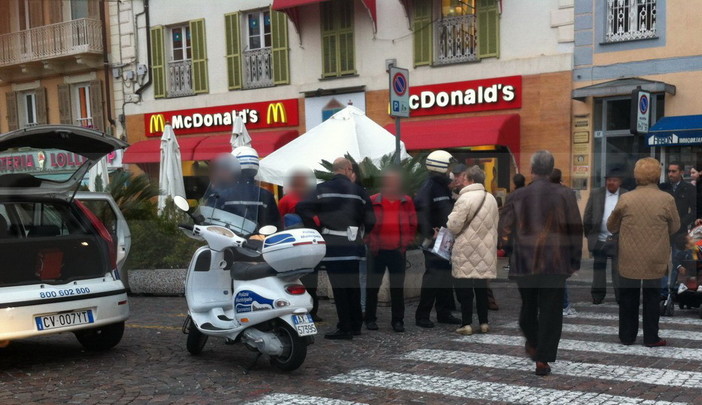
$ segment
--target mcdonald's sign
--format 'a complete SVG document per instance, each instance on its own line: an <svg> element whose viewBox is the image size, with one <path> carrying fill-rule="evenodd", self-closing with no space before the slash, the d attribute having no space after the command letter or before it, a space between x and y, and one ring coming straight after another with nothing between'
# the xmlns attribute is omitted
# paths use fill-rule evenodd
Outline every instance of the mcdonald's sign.
<svg viewBox="0 0 702 405"><path fill-rule="evenodd" d="M282 127L294 127L299 125L299 106L298 99L280 100L194 109L159 112L144 115L144 125L146 137L155 137L161 135L166 122L170 122L177 135L188 134L225 132L231 131L232 125L237 116L241 117L248 129L260 129Z"/></svg>

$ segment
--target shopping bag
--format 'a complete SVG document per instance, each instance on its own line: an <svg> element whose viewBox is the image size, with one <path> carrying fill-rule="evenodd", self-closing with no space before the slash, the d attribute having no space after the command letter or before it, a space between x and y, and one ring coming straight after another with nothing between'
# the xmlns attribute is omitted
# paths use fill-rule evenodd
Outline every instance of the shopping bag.
<svg viewBox="0 0 702 405"><path fill-rule="evenodd" d="M450 261L452 249L455 241L455 237L452 232L445 227L442 227L438 232L435 242L430 252L448 261Z"/></svg>

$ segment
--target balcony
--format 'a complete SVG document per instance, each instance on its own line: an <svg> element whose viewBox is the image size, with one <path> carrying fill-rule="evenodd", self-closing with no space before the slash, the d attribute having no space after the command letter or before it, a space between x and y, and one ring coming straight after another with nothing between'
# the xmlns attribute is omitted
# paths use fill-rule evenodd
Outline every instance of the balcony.
<svg viewBox="0 0 702 405"><path fill-rule="evenodd" d="M192 83L192 60L186 59L187 60L170 61L168 64L168 88L167 97L179 97L190 96L194 94Z"/></svg>
<svg viewBox="0 0 702 405"><path fill-rule="evenodd" d="M478 54L477 27L475 14L463 16L446 17L438 21L436 30L437 52L435 64L439 65L461 63L474 62L479 60Z"/></svg>
<svg viewBox="0 0 702 405"><path fill-rule="evenodd" d="M260 49L250 50L244 51L243 55L244 61L244 88L249 89L268 87L274 86L272 52L271 48L262 48Z"/></svg>
<svg viewBox="0 0 702 405"><path fill-rule="evenodd" d="M78 19L34 28L27 30L0 35L0 69L4 69L6 74L9 67L18 67L24 75L31 74L35 68L43 68L49 70L54 70L58 67L65 68L71 68L69 61L75 64L95 63L99 64L103 50L102 27L101 21L93 19Z"/></svg>

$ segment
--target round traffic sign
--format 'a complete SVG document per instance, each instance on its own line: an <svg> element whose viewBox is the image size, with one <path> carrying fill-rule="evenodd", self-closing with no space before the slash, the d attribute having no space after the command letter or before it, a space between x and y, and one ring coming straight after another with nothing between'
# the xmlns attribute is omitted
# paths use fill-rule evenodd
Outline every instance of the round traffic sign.
<svg viewBox="0 0 702 405"><path fill-rule="evenodd" d="M648 110L649 106L649 100L647 95L646 94L642 94L639 101L639 109L642 114L646 114Z"/></svg>
<svg viewBox="0 0 702 405"><path fill-rule="evenodd" d="M402 96L406 93L407 89L407 79L403 73L399 72L394 75L392 82L392 86L393 90L398 96Z"/></svg>

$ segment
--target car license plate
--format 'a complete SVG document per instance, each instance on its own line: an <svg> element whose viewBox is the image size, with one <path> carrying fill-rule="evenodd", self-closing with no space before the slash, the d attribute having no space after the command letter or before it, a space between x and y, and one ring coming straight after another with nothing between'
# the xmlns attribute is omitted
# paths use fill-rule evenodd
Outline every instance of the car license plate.
<svg viewBox="0 0 702 405"><path fill-rule="evenodd" d="M317 329L315 325L311 315L307 314L303 315L293 315L292 319L299 336L306 336L313 335L317 334Z"/></svg>
<svg viewBox="0 0 702 405"><path fill-rule="evenodd" d="M79 311L56 314L51 314L39 316L34 316L38 331L56 329L85 324L90 324L94 323L93 310L83 310Z"/></svg>

